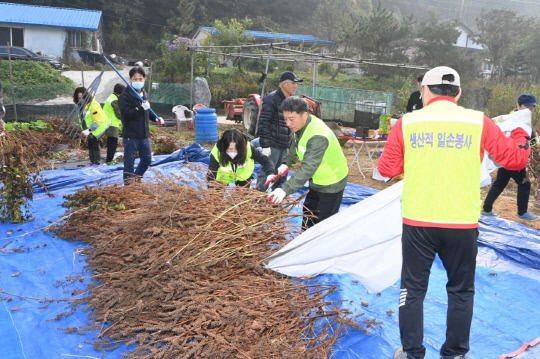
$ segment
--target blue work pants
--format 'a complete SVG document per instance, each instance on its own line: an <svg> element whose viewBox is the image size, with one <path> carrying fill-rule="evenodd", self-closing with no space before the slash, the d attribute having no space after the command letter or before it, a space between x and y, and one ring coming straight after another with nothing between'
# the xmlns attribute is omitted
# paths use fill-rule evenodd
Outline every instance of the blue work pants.
<svg viewBox="0 0 540 359"><path fill-rule="evenodd" d="M142 177L150 165L152 156L151 151L150 138L139 139L129 138L123 138L124 150L124 168L123 177L125 186L135 177ZM134 164L138 151L140 160L134 172Z"/></svg>

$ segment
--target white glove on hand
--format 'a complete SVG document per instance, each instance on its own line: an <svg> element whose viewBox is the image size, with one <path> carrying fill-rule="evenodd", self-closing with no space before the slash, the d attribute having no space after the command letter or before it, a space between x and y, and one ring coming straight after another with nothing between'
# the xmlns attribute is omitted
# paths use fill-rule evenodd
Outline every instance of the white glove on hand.
<svg viewBox="0 0 540 359"><path fill-rule="evenodd" d="M157 123L161 125L164 125L164 121L161 117L157 117L156 120Z"/></svg>
<svg viewBox="0 0 540 359"><path fill-rule="evenodd" d="M288 166L285 164L283 164L278 167L278 175L283 177L287 175L288 171Z"/></svg>
<svg viewBox="0 0 540 359"><path fill-rule="evenodd" d="M265 186L267 186L271 183L275 181L280 176L276 175L275 175L271 174L273 175L268 175L266 179Z"/></svg>
<svg viewBox="0 0 540 359"><path fill-rule="evenodd" d="M266 156L269 157L271 154L271 148L267 147L268 148L262 148L262 152L261 153Z"/></svg>
<svg viewBox="0 0 540 359"><path fill-rule="evenodd" d="M273 191L267 196L267 200L269 200L271 204L278 204L282 202L286 195L286 193L280 188L278 188Z"/></svg>
<svg viewBox="0 0 540 359"><path fill-rule="evenodd" d="M90 132L90 131L91 130L87 129L81 132L82 136L86 138L87 137L89 136Z"/></svg>
<svg viewBox="0 0 540 359"><path fill-rule="evenodd" d="M142 103L141 106L145 111L150 109L150 103L147 101L146 101Z"/></svg>

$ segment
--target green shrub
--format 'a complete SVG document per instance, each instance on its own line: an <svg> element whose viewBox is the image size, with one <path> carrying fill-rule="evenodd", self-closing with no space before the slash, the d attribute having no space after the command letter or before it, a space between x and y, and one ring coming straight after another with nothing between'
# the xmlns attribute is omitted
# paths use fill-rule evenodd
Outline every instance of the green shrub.
<svg viewBox="0 0 540 359"><path fill-rule="evenodd" d="M322 63L324 64L320 64L318 68L319 74L333 75L333 74L335 71L334 67L331 64L327 63Z"/></svg>
<svg viewBox="0 0 540 359"><path fill-rule="evenodd" d="M522 94L527 93L531 93L537 97L540 95L538 86L533 84L521 83L511 83L501 83L494 86L488 99L485 112L487 116L494 117L510 113L516 106L518 97ZM533 113L533 125L538 126L540 123L540 113L538 110Z"/></svg>
<svg viewBox="0 0 540 359"><path fill-rule="evenodd" d="M61 95L72 94L75 88L75 84L69 79L63 76L57 71L53 69L49 63L33 61L18 61L12 61L12 69L15 97L18 103L33 99L39 99L46 100L55 98ZM8 61L0 61L0 77L3 81L5 102L10 104L13 100L12 95L11 82L5 79L9 79L9 65Z"/></svg>
<svg viewBox="0 0 540 359"><path fill-rule="evenodd" d="M42 120L27 122L9 122L5 124L6 131L14 132L18 131L22 131L31 130L39 132L44 131L48 131L52 130L52 125Z"/></svg>

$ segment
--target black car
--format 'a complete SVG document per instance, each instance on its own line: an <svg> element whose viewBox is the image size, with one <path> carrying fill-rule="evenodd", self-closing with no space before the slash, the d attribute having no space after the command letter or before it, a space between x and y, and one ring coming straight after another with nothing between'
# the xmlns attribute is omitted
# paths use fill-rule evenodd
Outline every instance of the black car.
<svg viewBox="0 0 540 359"><path fill-rule="evenodd" d="M27 60L47 62L51 64L51 66L57 70L61 70L64 65L60 62L54 59L42 56L39 55L25 48L21 47L11 46L10 49L10 53L11 59L16 60ZM8 59L8 53L7 46L0 46L0 59Z"/></svg>

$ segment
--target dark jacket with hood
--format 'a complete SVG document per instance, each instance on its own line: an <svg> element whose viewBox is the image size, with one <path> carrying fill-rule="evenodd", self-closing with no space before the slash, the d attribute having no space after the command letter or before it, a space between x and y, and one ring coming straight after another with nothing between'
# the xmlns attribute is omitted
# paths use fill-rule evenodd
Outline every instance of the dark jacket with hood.
<svg viewBox="0 0 540 359"><path fill-rule="evenodd" d="M288 148L290 141L291 133L285 122L281 108L281 105L286 96L279 87L277 90L270 93L264 98L259 123L259 130L260 144L262 148L272 147L284 149Z"/></svg>
<svg viewBox="0 0 540 359"><path fill-rule="evenodd" d="M155 122L156 118L150 111L145 111L141 105L141 101L131 88L126 88L120 96L118 100L118 106L120 110L123 129L122 133L124 138L143 139L149 137L149 119ZM147 97L147 93L143 90L140 94L146 101Z"/></svg>

